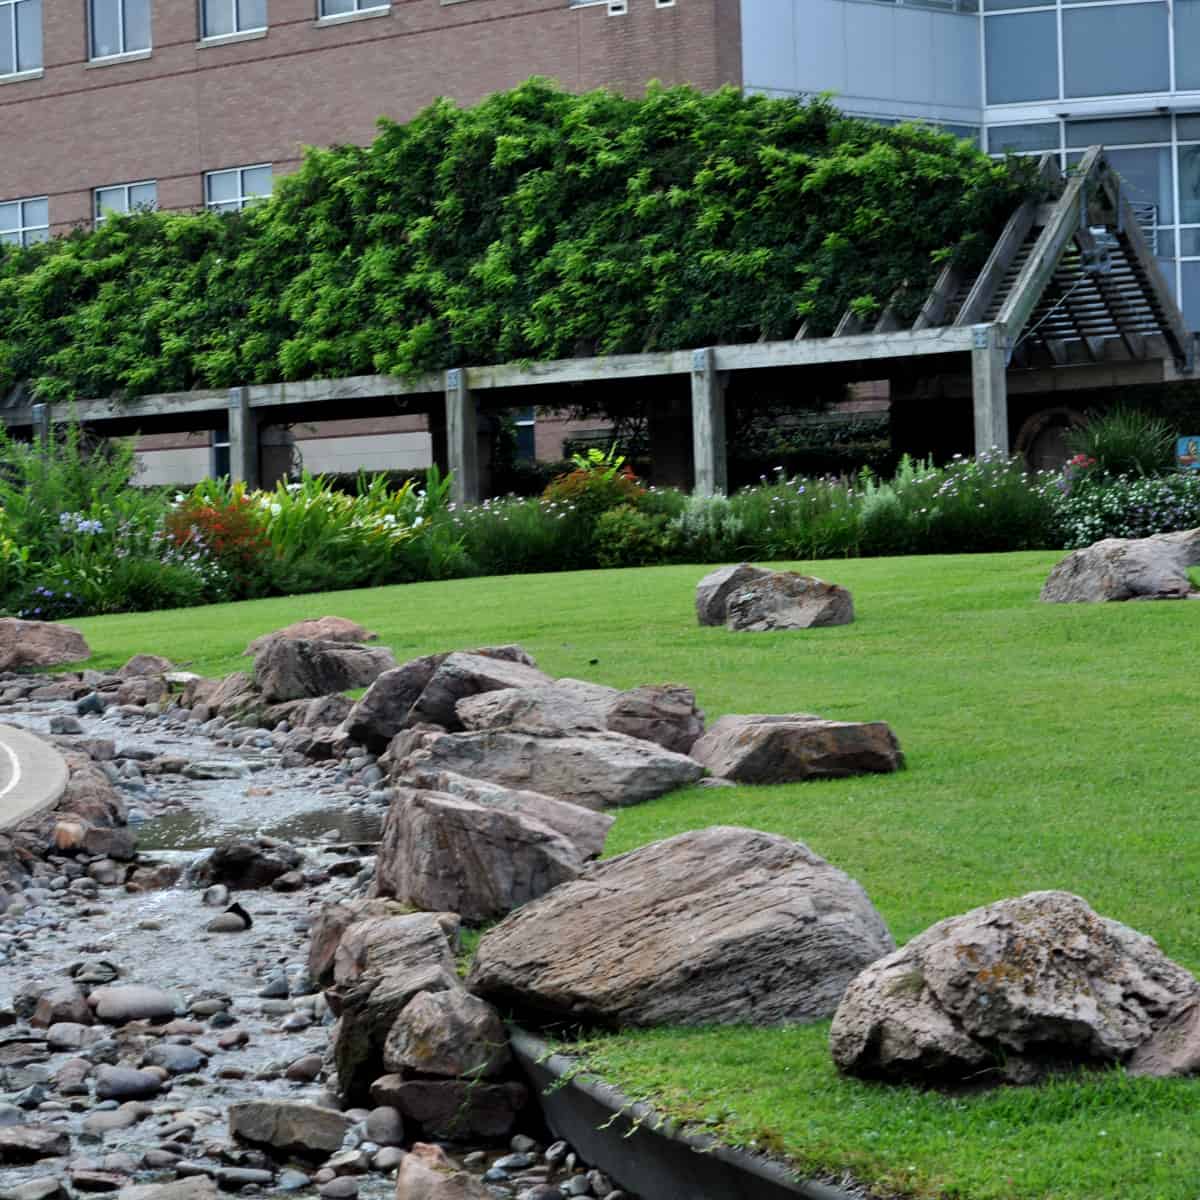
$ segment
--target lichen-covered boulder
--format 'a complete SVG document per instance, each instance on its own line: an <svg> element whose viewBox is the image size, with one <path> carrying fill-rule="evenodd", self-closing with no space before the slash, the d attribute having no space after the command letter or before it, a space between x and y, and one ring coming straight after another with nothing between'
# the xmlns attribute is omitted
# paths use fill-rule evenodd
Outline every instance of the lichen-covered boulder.
<svg viewBox="0 0 1200 1200"><path fill-rule="evenodd" d="M1036 1078L1046 1067L1123 1062L1198 997L1198 984L1189 972L1166 957L1150 937L1096 913L1079 897L1063 891L1043 891L997 902L935 924L897 951L870 965L849 985L834 1018L829 1039L834 1060L842 1070L860 1076L933 1081Z"/></svg>

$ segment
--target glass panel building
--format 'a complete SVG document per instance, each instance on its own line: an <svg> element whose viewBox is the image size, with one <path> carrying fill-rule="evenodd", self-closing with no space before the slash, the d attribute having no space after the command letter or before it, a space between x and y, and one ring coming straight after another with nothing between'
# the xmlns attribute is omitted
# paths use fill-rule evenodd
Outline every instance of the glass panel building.
<svg viewBox="0 0 1200 1200"><path fill-rule="evenodd" d="M955 0L951 3L865 0L742 0L744 84L748 90L788 95L831 91L845 111L882 120L922 119L977 138L991 154L1057 154L1064 169L1077 160L1085 146L1104 144L1191 328L1200 330L1200 0Z"/></svg>

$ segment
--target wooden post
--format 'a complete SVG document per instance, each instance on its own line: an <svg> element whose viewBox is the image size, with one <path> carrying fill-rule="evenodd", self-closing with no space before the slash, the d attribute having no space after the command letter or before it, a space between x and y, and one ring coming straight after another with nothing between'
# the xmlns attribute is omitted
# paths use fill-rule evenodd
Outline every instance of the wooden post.
<svg viewBox="0 0 1200 1200"><path fill-rule="evenodd" d="M972 381L974 416L974 446L976 458L996 449L1007 456L1009 450L1006 374L1007 362L1006 333L1004 325L993 324L974 326L974 345L972 351Z"/></svg>
<svg viewBox="0 0 1200 1200"><path fill-rule="evenodd" d="M478 456L477 425L474 402L464 369L450 369L445 374L445 392L447 455L450 470L453 476L452 499L457 505L476 504L480 499Z"/></svg>
<svg viewBox="0 0 1200 1200"><path fill-rule="evenodd" d="M704 496L726 493L727 488L725 387L716 369L714 352L712 347L694 350L691 377L694 480L694 494Z"/></svg>
<svg viewBox="0 0 1200 1200"><path fill-rule="evenodd" d="M32 439L35 446L44 449L49 445L51 433L50 405L43 403L37 403L32 406Z"/></svg>
<svg viewBox="0 0 1200 1200"><path fill-rule="evenodd" d="M228 422L229 434L230 476L232 481L243 481L248 488L256 488L260 485L259 470L258 415L249 407L249 389L242 387L229 388Z"/></svg>

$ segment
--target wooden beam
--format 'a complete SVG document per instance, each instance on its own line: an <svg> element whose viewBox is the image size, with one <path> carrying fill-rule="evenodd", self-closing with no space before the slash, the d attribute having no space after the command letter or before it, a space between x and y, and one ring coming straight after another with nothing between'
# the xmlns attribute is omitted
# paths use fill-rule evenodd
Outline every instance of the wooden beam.
<svg viewBox="0 0 1200 1200"><path fill-rule="evenodd" d="M923 330L904 330L883 334L862 334L837 338L810 338L800 342L793 341L714 347L718 370L737 370L776 367L818 365L923 356L933 354L969 352L973 345L973 330L942 326Z"/></svg>
<svg viewBox="0 0 1200 1200"><path fill-rule="evenodd" d="M861 317L850 309L847 309L843 314L833 332L833 338L839 338L858 334L863 331L863 323Z"/></svg>
<svg viewBox="0 0 1200 1200"><path fill-rule="evenodd" d="M1174 358L1182 370L1190 372L1194 367L1194 337L1187 325L1155 257L1152 253L1134 213L1118 181L1106 163L1100 174L1101 189L1119 218L1120 235L1124 240L1127 255L1135 259L1144 273L1147 285L1164 317L1165 325L1163 332Z"/></svg>
<svg viewBox="0 0 1200 1200"><path fill-rule="evenodd" d="M444 393L445 397L448 463L452 476L452 499L460 506L478 503L481 497L478 456L478 434L475 401L467 382L467 372L462 369L450 369L445 374Z"/></svg>
<svg viewBox="0 0 1200 1200"><path fill-rule="evenodd" d="M1058 267L1062 256L1080 226L1081 213L1086 211L1089 186L1093 185L1102 154L1101 146L1093 146L1084 155L1076 174L1070 177L1049 221L1045 226L998 315L997 321L1006 327L1010 340L1018 340Z"/></svg>
<svg viewBox="0 0 1200 1200"><path fill-rule="evenodd" d="M1004 454L1009 454L1006 363L1007 359L1007 342L1004 327L997 325L981 325L974 328L975 340L972 350L972 388L974 419L974 444L977 457L996 450Z"/></svg>
<svg viewBox="0 0 1200 1200"><path fill-rule="evenodd" d="M524 365L515 363L467 368L468 384L472 390L587 382L597 382L675 374L686 375L691 371L691 351L673 351L558 360ZM774 343L761 343L768 347Z"/></svg>
<svg viewBox="0 0 1200 1200"><path fill-rule="evenodd" d="M441 373L434 372L408 378L380 375L347 377L338 379L307 380L249 386L250 407L265 408L335 401L349 401L384 398L393 396L438 395L444 390L444 379Z"/></svg>
<svg viewBox="0 0 1200 1200"><path fill-rule="evenodd" d="M943 325L948 306L962 284L962 276L957 266L949 262L941 272L912 327L914 332Z"/></svg>
<svg viewBox="0 0 1200 1200"><path fill-rule="evenodd" d="M228 424L231 480L245 482L247 488L256 488L260 485L259 470L259 451L258 418L249 403L248 388L236 387L228 390Z"/></svg>
<svg viewBox="0 0 1200 1200"><path fill-rule="evenodd" d="M1036 226L1043 207L1039 200L1031 197L1024 202L1014 211L955 319L955 325L968 326L983 321L988 308L1005 276L1031 232ZM1039 181L1048 185L1060 176L1056 158L1050 155L1044 155L1039 166Z"/></svg>
<svg viewBox="0 0 1200 1200"><path fill-rule="evenodd" d="M726 429L726 406L723 374L716 370L715 355L712 348L694 350L691 377L691 406L693 441L694 493L700 496L723 494L727 491Z"/></svg>

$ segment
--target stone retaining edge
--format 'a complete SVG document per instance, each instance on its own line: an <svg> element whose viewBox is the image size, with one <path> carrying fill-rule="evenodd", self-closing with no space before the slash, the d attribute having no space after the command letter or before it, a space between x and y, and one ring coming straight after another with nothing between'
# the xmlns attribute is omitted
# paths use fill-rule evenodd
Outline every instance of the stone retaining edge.
<svg viewBox="0 0 1200 1200"><path fill-rule="evenodd" d="M804 1200L862 1200L863 1193L814 1180L801 1180L779 1162L719 1143L708 1135L688 1132L644 1103L634 1101L610 1084L572 1074L578 1064L567 1056L553 1052L543 1040L517 1026L508 1027L514 1057L533 1085L533 1090L550 1130L570 1143L585 1161L613 1175L625 1187L645 1196L670 1196L672 1200L773 1200L800 1197Z"/></svg>

